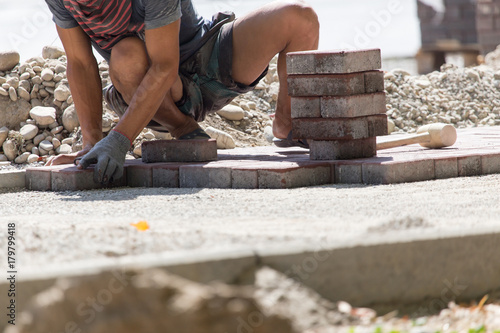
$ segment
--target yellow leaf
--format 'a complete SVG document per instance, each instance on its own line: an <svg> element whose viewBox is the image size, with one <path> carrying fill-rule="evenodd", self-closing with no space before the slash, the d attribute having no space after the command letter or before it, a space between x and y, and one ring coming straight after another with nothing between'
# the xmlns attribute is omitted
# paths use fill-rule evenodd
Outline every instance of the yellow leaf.
<svg viewBox="0 0 500 333"><path fill-rule="evenodd" d="M145 231L149 229L150 228L148 222L146 221L141 221L137 223L131 223L130 225L134 227L139 231Z"/></svg>

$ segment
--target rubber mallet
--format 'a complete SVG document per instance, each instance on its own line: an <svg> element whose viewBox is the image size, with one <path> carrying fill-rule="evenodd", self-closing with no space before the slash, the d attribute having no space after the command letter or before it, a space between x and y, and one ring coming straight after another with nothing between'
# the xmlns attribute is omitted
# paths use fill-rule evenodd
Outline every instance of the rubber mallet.
<svg viewBox="0 0 500 333"><path fill-rule="evenodd" d="M402 138L397 138L385 140L377 143L377 150L381 150L413 144L419 144L424 147L435 149L452 146L457 141L457 133L455 127L450 124L435 123L420 127L415 134Z"/></svg>

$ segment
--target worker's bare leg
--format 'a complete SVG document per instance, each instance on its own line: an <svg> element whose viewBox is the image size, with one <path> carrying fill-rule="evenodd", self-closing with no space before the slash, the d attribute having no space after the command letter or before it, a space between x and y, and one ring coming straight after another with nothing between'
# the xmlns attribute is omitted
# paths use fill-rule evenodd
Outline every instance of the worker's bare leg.
<svg viewBox="0 0 500 333"><path fill-rule="evenodd" d="M233 54L233 79L237 82L249 85L258 78L275 55L279 53L278 69L280 88L273 127L273 133L278 138L286 138L291 129L291 117L290 98L287 92L286 53L291 52L317 49L319 40L319 25L317 16L312 8L302 1L278 1L267 5L237 20L234 25L233 40L234 47Z"/></svg>
<svg viewBox="0 0 500 333"><path fill-rule="evenodd" d="M131 100L149 68L149 61L144 42L138 38L134 37L130 37L122 40L113 47L110 62L110 77L115 87L121 94L126 103L129 104ZM173 136L177 138L193 131L199 127L196 121L191 117L181 112L173 102L182 99L182 83L179 77L171 90L166 96L164 100L153 119L165 127Z"/></svg>

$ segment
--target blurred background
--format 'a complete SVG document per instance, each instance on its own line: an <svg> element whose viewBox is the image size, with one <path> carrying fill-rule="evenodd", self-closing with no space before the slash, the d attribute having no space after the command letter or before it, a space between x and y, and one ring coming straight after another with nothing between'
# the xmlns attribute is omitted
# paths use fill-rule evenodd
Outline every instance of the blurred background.
<svg viewBox="0 0 500 333"><path fill-rule="evenodd" d="M444 61L453 62L458 65L470 65L477 62L477 56L493 50L496 45L500 43L500 38L491 34L487 29L494 30L494 18L488 16L494 15L487 7L491 0L355 0L351 1L337 0L308 0L320 16L321 34L320 49L348 49L381 48L385 70L401 67L413 73L426 73L438 68ZM60 45L48 8L43 0L24 0L20 1L0 0L0 50L14 49L20 52L22 60L41 54L41 50L44 45ZM241 16L271 1L266 0L192 0L201 14L207 17L218 11L230 10Z"/></svg>

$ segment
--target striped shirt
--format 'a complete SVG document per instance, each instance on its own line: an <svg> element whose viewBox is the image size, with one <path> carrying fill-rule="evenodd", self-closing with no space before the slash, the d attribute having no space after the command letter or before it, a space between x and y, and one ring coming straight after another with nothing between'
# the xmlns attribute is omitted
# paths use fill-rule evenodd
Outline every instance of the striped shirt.
<svg viewBox="0 0 500 333"><path fill-rule="evenodd" d="M144 28L144 22L131 22L132 10L132 0L113 0L109 1L99 0L82 1L70 0L64 0L64 6L82 28L99 47L104 50L109 50L119 41L125 37L132 36L141 32Z"/></svg>
<svg viewBox="0 0 500 333"><path fill-rule="evenodd" d="M60 28L68 29L80 26L91 39L93 45L104 58L109 61L111 48L122 39L131 36L143 36L144 30L158 28L173 23L181 18L180 44L181 54L191 52L199 47L199 43L207 32L213 25L212 21L204 20L195 10L191 0L45 0L53 15L53 20Z"/></svg>

